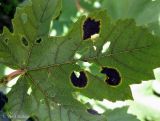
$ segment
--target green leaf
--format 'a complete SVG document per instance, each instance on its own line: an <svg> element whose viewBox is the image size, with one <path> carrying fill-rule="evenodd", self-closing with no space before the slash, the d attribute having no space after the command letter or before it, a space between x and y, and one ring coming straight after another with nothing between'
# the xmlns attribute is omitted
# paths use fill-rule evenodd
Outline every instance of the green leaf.
<svg viewBox="0 0 160 121"><path fill-rule="evenodd" d="M74 27L68 35L64 37L52 37L44 36L40 38L41 42L40 43L34 42L33 46L26 47L22 44L21 39L16 41L8 40L8 46L14 53L16 60L18 60L20 64L20 68L24 68L27 72L28 77L36 83L42 85L41 89L45 90L52 89L56 95L56 96L62 103L66 102L69 103L71 98L67 98L64 102L64 98L69 97L73 97L71 93L75 91L79 91L83 94L89 97L101 99L106 98L113 100L122 99L126 99L131 98L131 95L128 84L137 83L143 79L152 78L152 74L149 71L159 65L159 55L158 48L159 41L154 37L145 29L140 27L136 27L134 22L129 20L119 21L115 24L111 24L108 17L106 16L104 12L100 11L101 12L95 12L91 17L97 20L101 20L101 30L100 37L94 40L82 41L82 24L85 19L83 16L74 26ZM113 87L104 83L105 78L100 79L91 74L87 72L89 83L87 87L83 89L74 88L70 82L70 75L74 70L80 71L80 68L76 64L77 60L74 59L74 55L86 47L88 48L86 52L81 59L98 64L100 67L105 66L114 68L118 69L119 72L123 81L118 87ZM103 46L106 42L110 42L111 44L107 52L101 53ZM95 85L99 85L99 91L95 90ZM93 48L93 45L97 47L96 52ZM55 89L51 88L54 84ZM148 65L151 61L153 64ZM15 34L13 35L17 36L20 34ZM147 62L145 58L149 58ZM46 79L48 83L44 83ZM50 89L47 85L51 86ZM3 40L1 42L3 45ZM118 94L121 92L123 94ZM143 62L146 61L146 63Z"/></svg>
<svg viewBox="0 0 160 121"><path fill-rule="evenodd" d="M38 90L35 88L41 88L36 85L34 86L29 83L30 84L25 83L29 80L27 78L23 77L21 77L21 78L13 88L9 94L8 93L9 99L9 103L6 108L7 109L9 114L12 118L12 120L24 120L31 116L35 116L36 117L41 121L78 121L76 120L85 121L106 121L106 117L104 116L96 116L89 114L85 108L84 107L76 106L72 106L72 108L69 108L68 105L62 105L58 104L58 105L54 103L52 98L48 97L48 95L40 89ZM75 103L78 103L80 106L80 102L79 104L75 99ZM30 90L30 94L29 92L28 90ZM21 89L21 90L18 89L22 88Z"/></svg>
<svg viewBox="0 0 160 121"><path fill-rule="evenodd" d="M103 114L95 115L91 114L83 107L84 108L74 107L74 106L71 108L66 105L55 104L52 100L53 99L48 98L46 94L43 94L42 90L37 90L33 88L38 88L32 86L32 88L30 87L32 90L31 95L26 93L27 92L26 89L30 86L26 84L27 80L25 77L22 77L20 81L14 86L12 90L9 94L9 105L7 105L7 109L11 111L9 113L12 118L12 120L18 120L16 119L22 120L27 118L30 116L34 116L38 118L39 120L40 121L79 121L77 120L84 121L115 121L119 120L120 121L128 121L130 118L130 121L138 121L138 119L134 116L130 114L127 113L127 107L115 109L113 110L108 110ZM20 90L22 91L17 90L20 88L18 86L24 87ZM43 96L45 95L46 97Z"/></svg>
<svg viewBox="0 0 160 121"><path fill-rule="evenodd" d="M124 108L119 108L115 109L107 114L108 119L107 117L108 120L106 121L140 121L136 118L137 117L127 113L127 107L122 107Z"/></svg>
<svg viewBox="0 0 160 121"><path fill-rule="evenodd" d="M136 23L139 25L144 25L148 27L152 33L156 34L158 37L160 33L159 19L160 1L156 0L120 0L122 1L116 0L103 0L102 4L102 8L108 9L107 10L107 11L111 17L115 20L122 19L131 18L135 19Z"/></svg>
<svg viewBox="0 0 160 121"><path fill-rule="evenodd" d="M0 65L0 78L2 78L4 76L5 66L1 64Z"/></svg>
<svg viewBox="0 0 160 121"><path fill-rule="evenodd" d="M23 115L26 113L24 113L27 107L27 103L29 100L29 94L28 96L27 92L29 88L29 85L26 78L25 77L21 77L16 84L16 86L13 86L12 91L11 89L11 94L10 92L8 96L9 98L9 102L7 106L6 104L8 111L9 111L11 116L13 119L17 117L18 118Z"/></svg>
<svg viewBox="0 0 160 121"><path fill-rule="evenodd" d="M53 29L57 30L56 31L56 35L63 35L64 33L64 27L68 27L69 28L72 24L73 26L73 19L77 18L76 17L76 14L78 11L76 7L76 0L69 0L65 1L67 0L62 0L62 7L60 15L56 18L57 19L53 21ZM72 4L72 8L71 6ZM69 3L71 4L68 4Z"/></svg>
<svg viewBox="0 0 160 121"><path fill-rule="evenodd" d="M39 85L32 86L34 85L28 84L27 83L28 78L22 77L21 78L13 88L9 94L9 103L6 108L8 111L13 120L18 120L16 119L22 120L26 119L31 116L34 116L38 118L39 120L40 121L79 121L77 120L84 121L107 121L105 116L97 115L93 115L88 113L86 109L83 107L73 106L72 108L69 108L68 105L62 105L54 103L52 98L48 97L48 96L43 90L39 89L39 90L35 88L41 88L37 86ZM30 94L27 90L30 88L31 89L31 93ZM21 90L20 89L19 91L20 87L22 87ZM81 104L76 101L76 103Z"/></svg>
<svg viewBox="0 0 160 121"><path fill-rule="evenodd" d="M113 101L118 100L132 99L129 84L138 83L142 80L152 78L153 76L150 70L157 67L160 63L159 59L160 55L159 46L160 42L158 38L149 33L145 28L136 26L135 22L132 20L119 20L114 23L106 14L104 10L96 11L89 15L91 20L100 21L100 33L96 33L100 36L95 38L92 35L92 39L83 40L83 25L86 20L86 17L82 16L74 25L67 36L61 37L49 37L49 29L51 20L57 16L60 10L60 0L50 0L46 1L42 0L37 2L37 0L33 0L25 3L17 9L16 15L13 21L14 25L14 34L5 29L2 35L0 35L0 63L3 63L13 68L25 70L25 74L20 78L15 86L11 91L9 95L10 105L16 105L16 107L9 106L10 110L17 111L19 107L20 112L35 112L36 109L38 114L43 108L44 116L39 114L42 119L49 118L50 121L55 120L52 116L51 104L54 102L73 110L74 105L78 109L85 108L73 98L73 92L79 92L83 95L100 100L106 98ZM113 86L104 81L111 78L101 73L103 67L114 68L114 71L119 74L121 83L119 85ZM87 84L83 87L79 88L72 84L71 75L74 71L79 72L83 72L87 79ZM76 63L80 61L86 61L99 67L99 74L93 74L92 71L85 71ZM29 97L26 92L29 88L31 86L32 91ZM15 93L19 98L13 103ZM75 58L75 54L80 54L82 58ZM41 101L44 102L43 106L37 106ZM29 101L22 101L24 100L30 100L37 103L32 103ZM23 108L21 105L27 105L28 108ZM116 77L112 77L114 82ZM20 106L18 102L23 102Z"/></svg>
<svg viewBox="0 0 160 121"><path fill-rule="evenodd" d="M4 63L13 67L14 68L25 68L24 66L28 63L27 61L33 46L36 42L41 36L48 36L50 27L50 23L52 19L54 19L59 15L61 7L61 0L41 0L39 1L35 0L29 1L31 0L26 0L25 2L18 7L16 13L15 17L13 21L14 32L12 33L5 29L2 35L0 35L0 41L1 39L0 48L0 57L0 62Z"/></svg>
<svg viewBox="0 0 160 121"><path fill-rule="evenodd" d="M143 25L141 24L146 24L154 22L158 20L158 12L160 8L159 6L160 2L159 1L155 1L149 0L151 1L145 0L141 0L137 1L133 0L122 0L121 2L117 0L111 0L113 1L105 0L104 0L102 4L103 5L102 7L106 8L110 15L115 19L133 18L138 22L136 23ZM149 17L153 16L152 17L152 18Z"/></svg>
<svg viewBox="0 0 160 121"><path fill-rule="evenodd" d="M110 23L109 24L109 19L105 16L104 12L96 12L92 18L96 18L97 20L101 19L101 30L100 37L94 40L82 41L82 30L76 28L82 28L82 23L84 20L84 18L80 19L75 25L69 34L69 35L63 38L49 38L49 41L45 41L48 39L43 37L43 42L33 48L32 53L30 60L28 72L35 81L42 77L38 76L43 74L45 78L50 74L54 81L54 82L49 81L50 85L53 83L57 87L56 92L57 96L61 96L62 100L69 95L74 91L79 91L83 94L89 97L98 99L107 98L112 100L121 99L126 99L131 97L128 85L133 83L137 83L144 79L153 77L150 71L152 69L159 65L159 61L157 60L159 57L158 46L159 40L151 35L146 29L140 27L136 27L134 22L129 20L123 21L118 21L115 25ZM95 63L101 67L104 66L110 67L118 69L122 77L122 82L120 86L114 87L104 84L104 78L100 79L91 74L87 72L87 75L89 82L88 86L85 88L80 90L73 87L70 83L70 74L74 71L80 71L79 67L76 64L77 60L74 59L74 55L78 52L85 48L88 48L86 52L82 56L80 60L86 60L92 63ZM111 44L107 52L103 54L101 52L104 44L109 41ZM95 85L99 85L99 91L95 90ZM96 52L93 48L93 45L97 47ZM149 62L152 62L152 64L148 65ZM150 58L147 61L146 58ZM123 94L119 94L120 91ZM64 97L62 96L64 92Z"/></svg>

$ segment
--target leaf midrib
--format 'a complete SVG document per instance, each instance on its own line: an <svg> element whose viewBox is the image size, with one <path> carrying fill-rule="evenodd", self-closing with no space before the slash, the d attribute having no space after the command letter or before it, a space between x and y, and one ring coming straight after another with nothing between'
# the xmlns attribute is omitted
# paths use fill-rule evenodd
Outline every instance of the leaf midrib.
<svg viewBox="0 0 160 121"><path fill-rule="evenodd" d="M53 67L62 66L63 65L76 63L78 61L89 60L87 61L93 60L98 58L111 57L115 55L121 54L125 54L126 53L127 54L132 52L133 53L137 52L138 51L152 47L152 44L148 45L141 47L132 49L128 50L130 49L127 50L119 51L115 53L116 52L112 53L109 53L108 55L108 53L104 55L100 55L99 57L95 56L96 57L82 58L78 60L66 61L68 62L54 64L42 67L34 68L30 68L29 70L29 68L26 70L31 71L35 71L49 68Z"/></svg>

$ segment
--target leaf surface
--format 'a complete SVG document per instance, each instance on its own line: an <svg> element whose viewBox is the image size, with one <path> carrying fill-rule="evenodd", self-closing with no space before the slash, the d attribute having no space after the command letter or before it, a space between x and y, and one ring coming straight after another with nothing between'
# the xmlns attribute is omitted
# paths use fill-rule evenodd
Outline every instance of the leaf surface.
<svg viewBox="0 0 160 121"><path fill-rule="evenodd" d="M115 20L122 19L131 18L135 19L136 23L139 25L143 25L147 26L152 33L157 35L158 37L160 33L159 19L160 1L156 0L137 0L139 1L131 0L124 0L120 1L116 0L109 1L111 0L103 0L102 4L102 8L108 9L107 10L107 11L111 17Z"/></svg>
<svg viewBox="0 0 160 121"><path fill-rule="evenodd" d="M115 109L107 114L108 118L108 120L106 121L140 121L136 118L137 117L127 113L127 107L122 107L124 108L119 108Z"/></svg>
<svg viewBox="0 0 160 121"><path fill-rule="evenodd" d="M78 109L85 109L82 105L73 98L73 93L78 92L90 98L101 100L105 98L113 101L120 100L131 99L132 97L129 87L130 84L139 83L141 80L153 78L151 71L153 69L160 65L159 57L160 59L160 40L148 32L145 28L136 26L135 22L132 20L119 20L113 23L103 10L97 11L89 15L90 19L100 23L100 32L98 33L98 37L92 37L83 41L84 35L83 26L87 19L85 16L80 17L68 34L63 37L49 37L49 29L51 20L57 16L60 10L60 6L61 2L57 0L42 0L38 2L35 0L25 2L21 7L17 8L15 19L13 20L14 26L14 32L10 33L6 28L0 36L0 63L3 63L13 68L25 70L25 74L20 78L9 94L10 102L8 106L12 112L16 112L17 114L27 112L33 112L36 110L36 116L43 108L44 114L40 116L42 120L50 121L55 120L53 115L54 111L51 104L54 102L73 110L74 105ZM121 84L114 86L104 82L111 77L102 73L102 67L112 68L119 74ZM87 84L85 87L81 88L74 86L71 80L71 74L76 71L85 73ZM92 73L92 69L84 70L77 62L88 62L95 65L99 69L96 74ZM26 94L30 87L32 90L31 94ZM14 101L14 96L16 93L17 99ZM77 53L82 57L76 58ZM112 75L113 81L115 80L115 76ZM31 100L34 102L32 106ZM50 7L53 3L54 6Z"/></svg>

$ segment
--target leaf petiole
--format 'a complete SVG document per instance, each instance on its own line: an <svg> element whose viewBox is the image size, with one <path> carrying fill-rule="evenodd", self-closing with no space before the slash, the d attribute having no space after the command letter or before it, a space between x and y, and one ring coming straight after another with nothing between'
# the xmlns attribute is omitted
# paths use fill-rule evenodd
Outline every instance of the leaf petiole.
<svg viewBox="0 0 160 121"><path fill-rule="evenodd" d="M13 72L8 75L6 75L0 79L0 84L6 84L7 83L18 76L21 75L25 74L26 70L17 70Z"/></svg>

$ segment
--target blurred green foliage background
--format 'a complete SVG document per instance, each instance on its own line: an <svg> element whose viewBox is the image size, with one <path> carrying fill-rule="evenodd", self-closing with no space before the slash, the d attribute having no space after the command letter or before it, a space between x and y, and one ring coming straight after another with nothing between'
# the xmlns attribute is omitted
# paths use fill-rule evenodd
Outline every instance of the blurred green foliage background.
<svg viewBox="0 0 160 121"><path fill-rule="evenodd" d="M11 19L14 17L15 10L16 12L16 7L18 4L19 3L25 0L0 0L0 32L2 32L2 30L3 26L7 26L12 32L13 27L12 29Z"/></svg>

